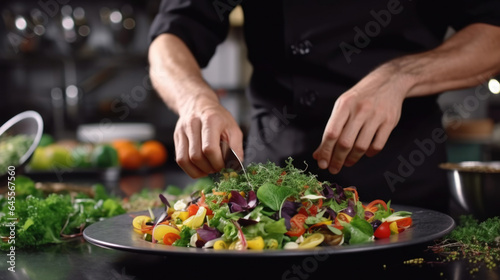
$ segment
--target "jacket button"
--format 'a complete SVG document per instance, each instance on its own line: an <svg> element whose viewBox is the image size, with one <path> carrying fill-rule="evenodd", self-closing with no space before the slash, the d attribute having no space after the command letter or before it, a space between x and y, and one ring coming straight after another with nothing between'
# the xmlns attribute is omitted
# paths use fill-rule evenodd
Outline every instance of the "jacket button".
<svg viewBox="0 0 500 280"><path fill-rule="evenodd" d="M311 107L315 104L316 100L317 100L318 94L316 91L312 90L307 90L304 94L300 96L299 101L300 104L304 106Z"/></svg>
<svg viewBox="0 0 500 280"><path fill-rule="evenodd" d="M313 47L312 43L308 40L305 40L293 45L291 45L291 51L293 55L305 55L311 52L312 47Z"/></svg>

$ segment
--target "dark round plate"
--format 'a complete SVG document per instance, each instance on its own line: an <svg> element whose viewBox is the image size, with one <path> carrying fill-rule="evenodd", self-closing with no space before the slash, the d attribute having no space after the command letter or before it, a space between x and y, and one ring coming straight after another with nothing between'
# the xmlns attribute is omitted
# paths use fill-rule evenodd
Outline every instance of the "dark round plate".
<svg viewBox="0 0 500 280"><path fill-rule="evenodd" d="M303 256L322 254L343 254L397 248L429 242L445 235L451 231L455 225L454 220L449 216L445 214L431 210L414 207L393 205L393 208L398 211L412 211L413 226L398 235L393 235L389 238L385 239L377 240L373 242L364 244L323 247L307 250L267 250L261 251L247 250L243 251L203 249L168 246L160 244L153 244L142 239L140 234L133 231L132 226L133 217L141 214L148 215L147 211L125 214L111 218L105 220L94 224L85 229L83 233L84 238L89 242L95 245L107 248L151 254L170 255L186 255L230 257L258 257Z"/></svg>

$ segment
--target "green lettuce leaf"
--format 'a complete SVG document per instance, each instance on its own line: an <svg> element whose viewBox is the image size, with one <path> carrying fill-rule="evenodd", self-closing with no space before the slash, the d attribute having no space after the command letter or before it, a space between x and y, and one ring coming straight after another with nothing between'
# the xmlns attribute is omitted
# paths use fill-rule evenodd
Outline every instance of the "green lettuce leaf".
<svg viewBox="0 0 500 280"><path fill-rule="evenodd" d="M261 203L273 210L276 211L280 210L282 204L285 199L295 192L290 188L282 186L277 186L271 183L265 183L258 189L257 193L257 197Z"/></svg>

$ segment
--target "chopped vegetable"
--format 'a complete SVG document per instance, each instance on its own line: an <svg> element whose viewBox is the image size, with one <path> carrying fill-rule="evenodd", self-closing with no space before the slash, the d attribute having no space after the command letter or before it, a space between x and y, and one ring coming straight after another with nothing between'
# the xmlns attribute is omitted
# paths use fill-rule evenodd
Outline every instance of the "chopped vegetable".
<svg viewBox="0 0 500 280"><path fill-rule="evenodd" d="M12 235L9 225L15 224L15 244L17 248L34 247L51 243L59 243L66 239L81 236L84 228L105 218L125 213L118 199L107 195L102 185L94 185L95 195L94 199L82 193L73 196L69 194L57 194L53 193L46 196L39 190L34 187L34 182L25 176L17 176L15 182L20 195L8 196L4 199L0 199L2 213L7 213L0 216L0 236L4 237L0 242L0 249L8 249L11 245L8 241L8 236ZM17 220L12 222L9 212L13 202L15 197L15 213ZM138 219L134 224L134 228L137 230Z"/></svg>
<svg viewBox="0 0 500 280"><path fill-rule="evenodd" d="M229 170L222 171L221 181L193 192L188 198L180 198L167 218L158 227L180 228L177 237L163 231L161 236L153 229L153 240L164 239L162 243L185 247L212 248L216 250L309 249L319 246L339 246L343 244L357 244L373 242L374 238L388 238L391 234L391 227L396 234L411 227L412 221L410 212L395 212L390 208L390 204L380 200L375 200L364 206L355 187L344 188L337 184L318 181L316 177L293 167L291 158L285 167L281 168L272 163L249 165L247 169L248 176L241 176ZM142 231L152 230L144 225Z"/></svg>

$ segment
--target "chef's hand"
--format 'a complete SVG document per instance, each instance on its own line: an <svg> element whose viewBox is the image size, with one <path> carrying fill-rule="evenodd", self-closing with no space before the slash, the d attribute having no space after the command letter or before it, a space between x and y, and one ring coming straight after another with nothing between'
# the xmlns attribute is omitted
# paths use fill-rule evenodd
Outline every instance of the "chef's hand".
<svg viewBox="0 0 500 280"><path fill-rule="evenodd" d="M321 144L313 154L321 169L327 169L333 174L337 174L343 166L353 166L363 155L374 156L384 147L391 132L399 121L402 105L408 89L404 79L399 79L395 69L388 64L373 71L353 87L341 95L336 101L324 132Z"/></svg>
<svg viewBox="0 0 500 280"><path fill-rule="evenodd" d="M176 158L176 162L187 174L193 178L200 178L212 173L219 172L224 166L220 144L221 140L227 141L241 159L243 158L243 135L239 126L230 113L214 98L209 95L205 97L199 95L197 98L193 98L184 104L179 112L179 118L174 133L174 138Z"/></svg>

